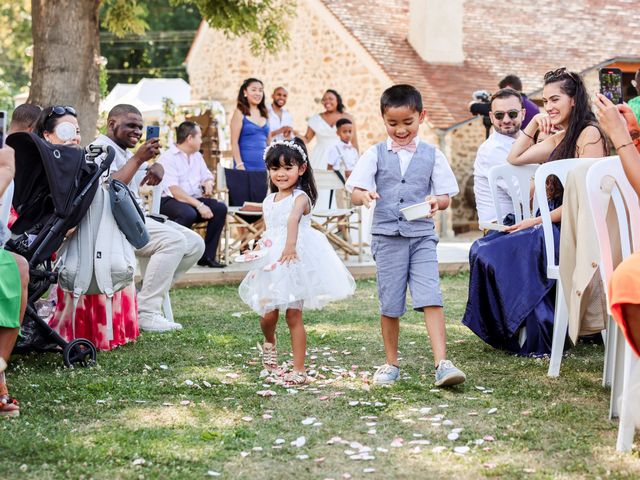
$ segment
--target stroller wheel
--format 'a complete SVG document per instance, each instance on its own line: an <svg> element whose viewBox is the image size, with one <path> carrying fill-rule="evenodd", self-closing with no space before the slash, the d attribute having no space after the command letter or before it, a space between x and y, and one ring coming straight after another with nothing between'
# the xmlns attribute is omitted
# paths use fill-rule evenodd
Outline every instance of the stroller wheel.
<svg viewBox="0 0 640 480"><path fill-rule="evenodd" d="M65 347L63 353L63 358L65 366L71 368L78 366L86 367L94 365L96 361L97 352L95 347L89 340L78 338L68 343Z"/></svg>

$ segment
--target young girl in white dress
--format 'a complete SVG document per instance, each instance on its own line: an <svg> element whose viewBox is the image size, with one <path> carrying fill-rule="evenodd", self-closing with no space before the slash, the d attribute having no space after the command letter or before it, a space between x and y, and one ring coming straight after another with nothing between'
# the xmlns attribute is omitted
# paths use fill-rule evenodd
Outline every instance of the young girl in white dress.
<svg viewBox="0 0 640 480"><path fill-rule="evenodd" d="M290 331L293 356L293 370L285 375L285 384L299 385L308 382L305 368L306 334L302 318L302 309L320 309L329 302L345 298L353 294L355 290L355 281L322 233L312 228L310 213L317 198L317 191L305 145L300 139L273 142L265 151L264 157L269 176L270 193L263 202L263 211L266 229L259 246L268 252L257 268L249 272L239 287L239 295L246 304L261 316L260 323L264 338L262 349L263 366L270 372L278 369L275 332L280 310L285 311L286 319Z"/></svg>

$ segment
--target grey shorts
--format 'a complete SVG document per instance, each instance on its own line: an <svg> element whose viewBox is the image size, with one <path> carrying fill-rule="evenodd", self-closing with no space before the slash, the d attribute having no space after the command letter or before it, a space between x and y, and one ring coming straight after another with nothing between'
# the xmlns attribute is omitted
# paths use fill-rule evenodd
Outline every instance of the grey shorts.
<svg viewBox="0 0 640 480"><path fill-rule="evenodd" d="M390 317L399 317L406 312L406 292L408 284L411 295L413 310L422 311L424 307L437 306L442 306L442 298L440 289L438 265L436 249L438 239L437 235L416 237L373 235L372 239L371 248L377 271L376 275L381 314Z"/></svg>

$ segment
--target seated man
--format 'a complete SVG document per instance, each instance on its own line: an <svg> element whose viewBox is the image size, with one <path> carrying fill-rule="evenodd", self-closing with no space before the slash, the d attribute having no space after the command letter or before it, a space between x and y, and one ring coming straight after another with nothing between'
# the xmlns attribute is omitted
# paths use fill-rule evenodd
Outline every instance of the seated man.
<svg viewBox="0 0 640 480"><path fill-rule="evenodd" d="M142 277L142 286L137 296L140 328L147 331L160 332L182 328L180 324L167 320L161 313L162 303L174 280L193 266L204 250L204 243L198 234L173 222L146 218L146 227L150 236L150 242L135 253L141 269ZM101 135L92 143L112 146L117 152L111 167L111 177L127 183L132 193L140 203L138 184L133 179L139 169L146 168L146 174L140 184L156 185L161 182L164 172L162 166L156 163L147 168L146 163L159 153L159 139L148 140L137 151L135 155L128 150L136 146L142 135L143 122L141 114L137 108L131 105L122 104L114 107L108 114L106 135Z"/></svg>
<svg viewBox="0 0 640 480"><path fill-rule="evenodd" d="M216 268L221 268L226 266L216 261L215 257L221 234L225 224L227 209L226 205L211 198L214 187L214 181L213 176L207 168L202 155L199 151L202 144L202 134L200 128L195 122L185 121L178 126L176 143L160 156L159 161L165 169L163 198L161 202L161 212L177 223L189 228L196 222L207 222L205 241L205 250L202 258L198 261L198 265Z"/></svg>
<svg viewBox="0 0 640 480"><path fill-rule="evenodd" d="M474 165L474 192L479 222L493 222L497 220L497 216L488 178L488 173L491 167L506 164L508 155L511 147L519 135L525 112L522 98L520 93L510 88L505 88L495 92L491 99L489 116L493 125L494 131L478 149ZM513 205L505 183L501 179L498 183L498 196L501 210L503 215L513 212Z"/></svg>

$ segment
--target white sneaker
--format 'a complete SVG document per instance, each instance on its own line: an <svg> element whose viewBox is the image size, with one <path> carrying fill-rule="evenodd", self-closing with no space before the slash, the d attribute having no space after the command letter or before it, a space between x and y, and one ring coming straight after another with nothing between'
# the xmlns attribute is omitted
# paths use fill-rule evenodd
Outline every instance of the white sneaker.
<svg viewBox="0 0 640 480"><path fill-rule="evenodd" d="M149 332L163 332L182 329L182 325L178 323L169 321L165 317L158 313L140 313L138 321L140 329Z"/></svg>

